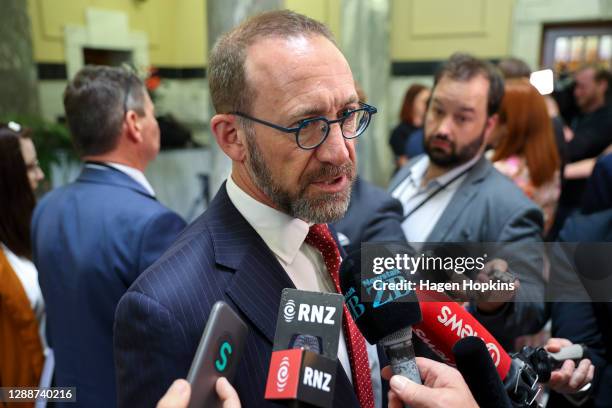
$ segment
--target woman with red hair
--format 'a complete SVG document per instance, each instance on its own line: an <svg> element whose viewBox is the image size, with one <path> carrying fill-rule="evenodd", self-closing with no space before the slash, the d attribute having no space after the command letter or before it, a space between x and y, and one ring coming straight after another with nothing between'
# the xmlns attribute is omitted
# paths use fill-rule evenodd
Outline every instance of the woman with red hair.
<svg viewBox="0 0 612 408"><path fill-rule="evenodd" d="M524 193L542 208L545 220L544 234L548 231L552 224L560 191L560 160L554 137L553 128L547 109L545 98L531 85L527 79L512 79L506 81L505 92L499 114L499 123L493 135L492 144L495 150L492 159L496 168L511 179L522 189Z"/></svg>

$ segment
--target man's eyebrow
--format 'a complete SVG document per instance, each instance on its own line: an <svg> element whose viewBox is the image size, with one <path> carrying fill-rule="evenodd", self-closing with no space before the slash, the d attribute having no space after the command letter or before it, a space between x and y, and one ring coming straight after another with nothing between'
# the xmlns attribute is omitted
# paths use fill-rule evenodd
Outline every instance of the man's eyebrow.
<svg viewBox="0 0 612 408"><path fill-rule="evenodd" d="M291 116L293 118L298 118L312 116L321 116L325 113L325 109L321 107L317 106L308 106L294 112Z"/></svg>
<svg viewBox="0 0 612 408"><path fill-rule="evenodd" d="M326 108L320 106L312 105L313 106L308 106L294 112L291 116L291 118L314 117L320 116L324 116L327 112ZM359 100L356 94L348 98L342 106L345 107L352 104L356 104Z"/></svg>
<svg viewBox="0 0 612 408"><path fill-rule="evenodd" d="M460 105L459 107L459 111L467 113L475 113L476 111L475 107L464 105ZM437 106L444 106L444 102L436 98L432 98L432 104L434 104Z"/></svg>
<svg viewBox="0 0 612 408"><path fill-rule="evenodd" d="M476 112L476 109L472 107L468 106L460 106L459 110L463 112L472 113Z"/></svg>

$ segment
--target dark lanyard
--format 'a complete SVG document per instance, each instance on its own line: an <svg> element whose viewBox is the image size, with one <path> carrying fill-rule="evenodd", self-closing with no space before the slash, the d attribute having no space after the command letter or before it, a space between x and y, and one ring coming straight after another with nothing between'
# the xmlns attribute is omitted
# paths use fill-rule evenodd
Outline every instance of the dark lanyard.
<svg viewBox="0 0 612 408"><path fill-rule="evenodd" d="M437 189L432 192L427 196L407 213L402 217L402 223L409 217L412 215L426 203L439 193L441 191L449 186L460 178L472 169L475 165L472 165L458 174L450 180L444 184L439 186Z"/></svg>

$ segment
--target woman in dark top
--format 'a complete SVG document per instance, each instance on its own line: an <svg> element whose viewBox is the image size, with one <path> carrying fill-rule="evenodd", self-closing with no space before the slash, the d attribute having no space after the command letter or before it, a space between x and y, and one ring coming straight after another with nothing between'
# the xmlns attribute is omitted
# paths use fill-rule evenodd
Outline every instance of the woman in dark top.
<svg viewBox="0 0 612 408"><path fill-rule="evenodd" d="M400 122L392 132L389 143L393 151L396 163L396 169L405 164L408 159L405 152L406 144L411 134L416 130L422 127L427 104L430 94L430 90L426 86L419 84L413 84L408 89L405 95L404 100L400 114Z"/></svg>

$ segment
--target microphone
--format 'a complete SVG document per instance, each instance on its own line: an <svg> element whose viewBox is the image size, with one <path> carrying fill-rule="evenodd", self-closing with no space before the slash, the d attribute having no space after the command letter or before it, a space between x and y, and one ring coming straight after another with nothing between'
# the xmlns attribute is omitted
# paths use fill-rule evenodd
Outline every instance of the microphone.
<svg viewBox="0 0 612 408"><path fill-rule="evenodd" d="M343 300L342 295L304 291L287 288L282 291L277 320L274 343L264 397L271 400L284 400L290 407L307 407L314 406L325 408L332 408L336 380L337 356L342 320Z"/></svg>
<svg viewBox="0 0 612 408"><path fill-rule="evenodd" d="M508 395L515 405L521 407L539 407L537 400L541 392L541 387L538 383L538 374L527 359L519 353L511 357L488 331L468 312L458 304L449 300L445 294L431 291L418 291L418 296L421 302L421 309L423 316L423 321L415 326L415 333L439 356L447 363L451 365L456 365L455 357L452 351L453 346L462 339L469 336L480 337L489 353L496 370L506 389Z"/></svg>
<svg viewBox="0 0 612 408"><path fill-rule="evenodd" d="M547 382L550 378L551 371L559 367L567 359L580 360L584 354L584 346L578 345L567 347L556 353L549 353L542 347L535 348L525 347L520 352L509 355L491 334L473 316L457 303L452 301L443 293L428 291L417 291L424 320L413 328L415 332L442 360L451 365L458 365L452 349L460 341L471 336L478 337L483 341L500 378L503 382L508 395L515 406L526 407L539 407L538 402L542 389L539 383Z"/></svg>
<svg viewBox="0 0 612 408"><path fill-rule="evenodd" d="M343 261L340 268L340 285L347 306L358 328L370 344L381 344L384 348L386 354L390 361L393 372L408 378L416 383L421 384L421 379L416 363L412 341L412 331L411 326L421 320L421 311L414 291L402 287L407 281L399 270L395 269L381 274L374 273L371 268L361 268L361 251L356 251L349 254ZM362 298L363 294L367 297L373 296L372 300ZM384 288L379 287L384 284Z"/></svg>
<svg viewBox="0 0 612 408"><path fill-rule="evenodd" d="M511 363L511 358L499 343L477 319L456 302L450 300L446 294L433 291L417 291L423 317L422 322L415 324L414 330L418 337L436 354L445 362L450 365L456 365L452 348L456 342L467 336L478 336L484 341L499 375L503 379L507 376Z"/></svg>
<svg viewBox="0 0 612 408"><path fill-rule="evenodd" d="M457 341L452 349L454 354L457 367L467 384L478 405L483 408L512 408L513 406L509 398L506 390L500 379L486 345L482 339L474 336L468 336Z"/></svg>

